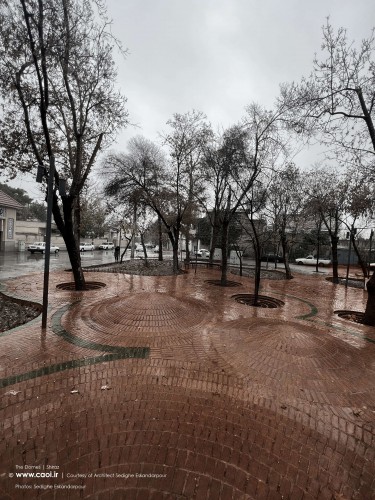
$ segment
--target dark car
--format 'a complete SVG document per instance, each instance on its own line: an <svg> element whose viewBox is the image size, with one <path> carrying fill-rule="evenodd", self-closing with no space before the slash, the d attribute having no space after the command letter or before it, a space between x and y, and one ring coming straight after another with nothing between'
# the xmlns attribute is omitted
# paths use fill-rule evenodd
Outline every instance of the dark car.
<svg viewBox="0 0 375 500"><path fill-rule="evenodd" d="M284 260L282 256L274 254L269 253L261 256L261 261L264 262L278 262L276 263L284 262Z"/></svg>

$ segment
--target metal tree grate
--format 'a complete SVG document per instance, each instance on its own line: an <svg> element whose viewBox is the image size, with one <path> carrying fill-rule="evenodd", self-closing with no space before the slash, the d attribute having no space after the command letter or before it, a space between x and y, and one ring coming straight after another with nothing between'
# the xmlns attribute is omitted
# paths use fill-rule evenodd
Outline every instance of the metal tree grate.
<svg viewBox="0 0 375 500"><path fill-rule="evenodd" d="M231 297L238 303L250 306L264 308L278 308L283 306L284 302L280 300L271 297L260 295L258 296L258 300L255 305L255 298L254 294L238 294Z"/></svg>
<svg viewBox="0 0 375 500"><path fill-rule="evenodd" d="M96 290L105 287L106 285L105 283L101 282L90 281L86 281L85 284L85 289L83 290L78 290L81 291L85 291ZM64 282L66 283L61 283L56 286L57 289L67 291L76 291L74 282Z"/></svg>
<svg viewBox="0 0 375 500"><path fill-rule="evenodd" d="M205 283L215 286L235 287L243 285L241 283L233 281L227 280L225 285L222 285L220 279L216 279L218 280L205 280Z"/></svg>

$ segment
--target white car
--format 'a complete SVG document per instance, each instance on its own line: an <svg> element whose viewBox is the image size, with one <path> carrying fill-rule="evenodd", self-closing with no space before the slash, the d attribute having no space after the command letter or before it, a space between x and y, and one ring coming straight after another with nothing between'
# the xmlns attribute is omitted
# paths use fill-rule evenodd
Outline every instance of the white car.
<svg viewBox="0 0 375 500"><path fill-rule="evenodd" d="M31 252L31 254L38 253L44 254L46 250L46 243L44 242L36 242L34 243L29 245L27 249L27 250ZM59 251L59 246L50 245L50 253L55 253L56 255Z"/></svg>
<svg viewBox="0 0 375 500"><path fill-rule="evenodd" d="M81 244L80 245L80 252L91 251L92 251L96 248L95 247L93 244L89 243L83 243Z"/></svg>
<svg viewBox="0 0 375 500"><path fill-rule="evenodd" d="M303 258L299 258L295 259L295 262L300 265L316 265L317 261L317 257L315 257L312 255L308 255L307 257ZM323 259L319 258L318 263L319 266L324 266L332 264L330 259Z"/></svg>
<svg viewBox="0 0 375 500"><path fill-rule="evenodd" d="M99 249L104 250L112 250L114 249L114 245L113 243L103 242L100 246L99 244Z"/></svg>
<svg viewBox="0 0 375 500"><path fill-rule="evenodd" d="M200 249L196 252L195 253L196 256L202 257L203 255L206 256L210 253L209 252L207 249L200 248L202 249Z"/></svg>

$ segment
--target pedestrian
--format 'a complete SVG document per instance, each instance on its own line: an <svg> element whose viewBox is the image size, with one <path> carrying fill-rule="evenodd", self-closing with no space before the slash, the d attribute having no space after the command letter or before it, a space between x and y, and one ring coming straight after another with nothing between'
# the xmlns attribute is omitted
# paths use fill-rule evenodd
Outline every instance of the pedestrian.
<svg viewBox="0 0 375 500"><path fill-rule="evenodd" d="M115 248L114 255L116 263L118 260L119 262L120 252L120 246L117 245Z"/></svg>

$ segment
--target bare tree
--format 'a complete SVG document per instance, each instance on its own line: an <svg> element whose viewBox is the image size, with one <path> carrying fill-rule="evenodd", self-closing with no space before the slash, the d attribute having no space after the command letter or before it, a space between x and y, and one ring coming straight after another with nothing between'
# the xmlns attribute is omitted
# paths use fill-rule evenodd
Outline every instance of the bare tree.
<svg viewBox="0 0 375 500"><path fill-rule="evenodd" d="M230 168L231 164L227 161L225 151L228 132L224 132L223 134L212 136L210 141L208 141L204 150L203 167L203 173L205 182L206 192L199 200L200 205L206 213L209 222L211 226L211 232L209 260L212 265L214 252L217 245L222 224L222 218L227 202L227 198L230 188Z"/></svg>
<svg viewBox="0 0 375 500"><path fill-rule="evenodd" d="M345 155L348 162L368 167L373 174L375 155L374 105L375 101L374 44L374 31L356 47L354 43L348 40L346 30L340 27L336 32L328 20L322 31L323 36L322 49L322 59L314 58L311 76L303 79L300 83L282 84L280 101L287 111L285 116L291 128L308 138L319 136L319 141L329 147L329 155L334 152L343 165Z"/></svg>
<svg viewBox="0 0 375 500"><path fill-rule="evenodd" d="M345 213L347 186L344 178L332 170L325 168L315 169L307 174L311 181L309 188L310 195L309 204L309 208L314 210L320 214L322 221L328 232L331 243L333 274L333 282L337 284L339 280L338 269L338 246L340 230Z"/></svg>
<svg viewBox="0 0 375 500"><path fill-rule="evenodd" d="M358 259L358 262L365 277L368 275L367 263L360 250L358 244L358 238L364 228L357 226L364 224L365 227L371 223L375 210L375 203L374 188L373 184L368 182L368 176L357 170L349 169L345 175L346 183L346 202L345 206L346 214L342 221L348 230L351 244Z"/></svg>
<svg viewBox="0 0 375 500"><path fill-rule="evenodd" d="M326 55L322 60L315 59L311 76L302 80L299 84L288 84L281 87L281 101L289 110L289 125L302 134L309 138L319 133L319 139L327 145L342 163L345 159L368 171L373 180L374 175L375 149L374 107L375 103L374 41L374 31L357 47L348 41L346 30L342 28L335 31L328 20L323 29L323 41L322 48ZM367 283L368 297L364 320L367 325L375 325L375 272Z"/></svg>
<svg viewBox="0 0 375 500"><path fill-rule="evenodd" d="M303 180L299 169L293 164L288 163L276 172L268 189L268 213L278 234L282 247L287 280L293 277L290 269L289 260L289 253L297 234L302 216L304 197Z"/></svg>
<svg viewBox="0 0 375 500"><path fill-rule="evenodd" d="M144 138L138 137L130 141L127 154L119 154L109 155L106 160L112 178L107 186L107 193L112 194L121 192L121 196L126 197L135 190L139 190L142 199L155 213L166 229L173 250L173 269L176 275L179 271L179 263L178 254L181 231L185 228L186 234L193 219L197 204L196 199L203 190L202 179L199 168L201 161L204 145L211 132L204 115L196 110L182 115L176 113L171 121L167 121L171 131L162 135L164 145L169 153L169 156L164 155L159 147Z"/></svg>
<svg viewBox="0 0 375 500"><path fill-rule="evenodd" d="M47 173L46 167L55 165L53 199L53 213L56 224L65 241L70 259L77 290L84 288L85 284L80 258L79 246L80 224L80 195L100 150L107 145L112 134L120 127L126 124L125 100L114 88L116 72L112 55L114 40L107 27L102 8L95 12L91 0L2 0L0 6L1 21L0 34L0 84L4 113L1 133L4 146L0 155L1 163L14 171L29 171L38 166ZM66 195L62 187L62 178L67 181Z"/></svg>
<svg viewBox="0 0 375 500"><path fill-rule="evenodd" d="M261 278L261 256L262 250L268 235L266 222L262 214L264 211L267 199L268 183L264 176L260 176L254 183L246 194L242 206L244 215L247 217L248 222L250 222L250 229L247 223L242 225L243 228L250 238L252 243L255 260L255 269L253 301L254 306L258 305Z"/></svg>
<svg viewBox="0 0 375 500"><path fill-rule="evenodd" d="M136 137L129 142L128 153L109 154L105 160L106 176L110 178L106 186L106 194L111 195L117 195L119 200L126 202L136 193L140 200L154 211L165 227L173 249L173 269L175 273L179 273L178 256L178 244L184 213L182 201L182 195L187 192L180 185L179 210L176 206L176 194L173 188L176 180L171 178L171 173L167 166L167 160L161 150L153 143L142 137Z"/></svg>
<svg viewBox="0 0 375 500"><path fill-rule="evenodd" d="M220 230L221 234L222 265L221 282L222 286L226 286L228 266L228 233L230 224L239 208L243 206L247 196L252 189L262 171L273 168L277 161L286 151L286 142L279 127L279 121L283 113L283 107L277 108L275 112L266 110L256 103L252 103L246 108L247 114L241 124L230 127L213 143L206 149L205 162L205 168L207 179L211 185L213 193L211 210L207 210L213 230L213 235L210 252L210 259Z"/></svg>
<svg viewBox="0 0 375 500"><path fill-rule="evenodd" d="M163 143L167 147L169 154L169 182L170 192L174 194L173 204L176 212L174 236L171 240L174 255L178 256L178 243L181 231L184 230L186 241L186 258L189 259L190 226L195 222L198 211L198 199L201 199L204 191L204 178L202 167L205 148L207 143L212 136L212 132L205 115L199 111L194 110L183 114L174 114L172 119L167 122L170 127L170 131L162 134Z"/></svg>

